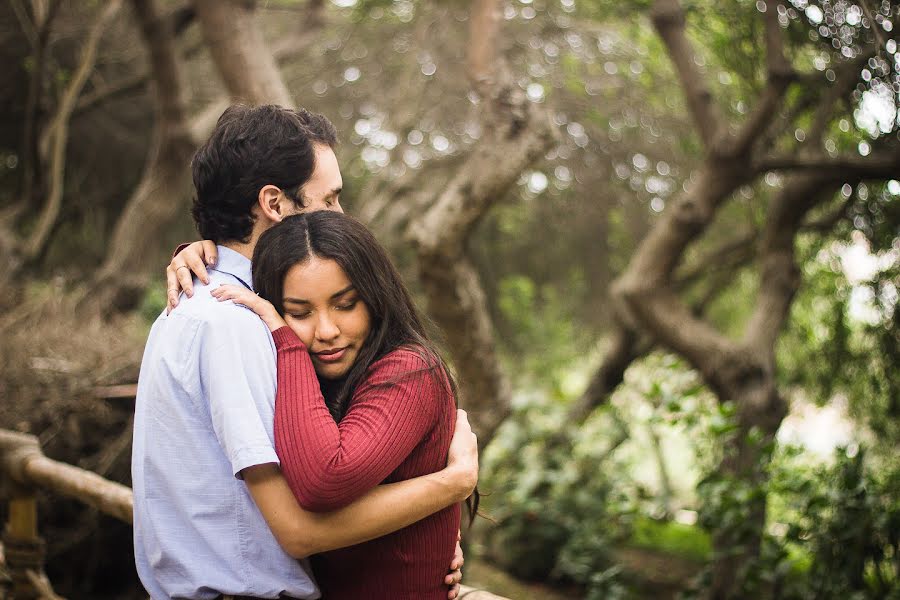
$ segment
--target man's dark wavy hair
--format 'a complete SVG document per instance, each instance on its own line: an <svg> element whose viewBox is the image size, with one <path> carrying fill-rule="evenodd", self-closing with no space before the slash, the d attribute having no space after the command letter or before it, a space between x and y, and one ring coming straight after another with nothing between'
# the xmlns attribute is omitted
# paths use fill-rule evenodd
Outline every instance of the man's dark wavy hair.
<svg viewBox="0 0 900 600"><path fill-rule="evenodd" d="M221 115L211 136L195 153L191 165L196 195L192 209L192 214L201 237L220 243L232 241L247 242L252 231L254 220L251 208L256 204L260 188L274 184L301 207L305 207L301 189L313 173L315 165L314 143L324 144L333 148L337 142L336 130L331 122L324 116L301 109L289 109L274 105L252 106L238 104L230 107Z"/></svg>

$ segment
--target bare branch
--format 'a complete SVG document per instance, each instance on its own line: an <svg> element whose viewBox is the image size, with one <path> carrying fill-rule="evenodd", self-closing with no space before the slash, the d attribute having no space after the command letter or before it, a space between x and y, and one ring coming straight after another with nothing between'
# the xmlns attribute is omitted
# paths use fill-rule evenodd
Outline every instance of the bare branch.
<svg viewBox="0 0 900 600"><path fill-rule="evenodd" d="M852 193L838 206L830 212L816 219L805 221L800 230L807 231L815 231L825 233L830 231L841 221L848 218L849 210L852 206L855 200L854 196Z"/></svg>
<svg viewBox="0 0 900 600"><path fill-rule="evenodd" d="M153 144L147 153L147 160L141 179L128 200L116 224L106 258L95 274L93 303L106 308L125 308L141 285L147 259L145 247L177 215L188 195L190 178L187 164L195 146L189 130L179 66L173 46L173 22L159 18L155 0L131 0L142 37L148 51L153 82L156 119Z"/></svg>
<svg viewBox="0 0 900 600"><path fill-rule="evenodd" d="M616 320L609 338L609 346L604 353L601 365L595 372L584 393L569 409L569 420L575 424L580 424L599 406L606 403L609 397L623 380L625 371L634 361L648 353L654 347L650 339L637 333Z"/></svg>
<svg viewBox="0 0 900 600"><path fill-rule="evenodd" d="M871 11L869 6L867 0L861 0L859 4L862 9L877 40L880 48L884 48L886 43L882 30Z"/></svg>
<svg viewBox="0 0 900 600"><path fill-rule="evenodd" d="M832 120L834 108L841 99L848 97L855 87L859 79L860 71L869 59L875 55L871 48L870 51L861 53L856 59L846 62L836 69L836 78L828 92L820 103L820 107L813 116L813 120L808 133L806 146L820 145L829 124Z"/></svg>
<svg viewBox="0 0 900 600"><path fill-rule="evenodd" d="M264 40L254 20L254 4L236 0L195 0L194 5L211 55L230 95L234 99L260 104L272 103L287 107L294 107L295 103L282 78L271 52L267 48Z"/></svg>
<svg viewBox="0 0 900 600"><path fill-rule="evenodd" d="M41 253L60 212L63 192L65 167L65 155L68 139L68 123L78 97L94 66L100 41L105 28L121 7L122 0L112 0L107 3L90 32L81 53L79 64L69 84L64 92L52 126L53 136L50 167L50 187L47 200L37 225L31 235L25 243L23 252L27 260L32 260Z"/></svg>
<svg viewBox="0 0 900 600"><path fill-rule="evenodd" d="M714 106L712 95L695 61L695 53L685 33L685 16L678 0L656 0L651 11L652 22L667 48L670 58L674 65L694 123L707 149L711 149L720 129L721 119Z"/></svg>
<svg viewBox="0 0 900 600"><path fill-rule="evenodd" d="M789 156L764 158L754 165L752 170L757 173L775 171L822 172L822 176L832 181L846 179L879 179L895 177L900 170L900 157L896 153L886 156L878 156L874 154L869 157L847 156L841 156L833 158L826 155L802 156Z"/></svg>
<svg viewBox="0 0 900 600"><path fill-rule="evenodd" d="M37 46L37 25L31 19L28 14L27 10L22 4L20 0L10 0L10 4L24 34L30 45L34 48Z"/></svg>
<svg viewBox="0 0 900 600"><path fill-rule="evenodd" d="M776 0L765 0L766 9L764 13L766 49L766 60L768 77L769 81L789 80L795 76L793 67L784 54L784 31L779 22L777 7L783 3Z"/></svg>
<svg viewBox="0 0 900 600"><path fill-rule="evenodd" d="M765 24L766 58L768 82L753 112L740 129L730 147L724 150L735 156L744 156L766 131L768 125L772 120L790 83L796 76L794 69L784 54L784 32L778 20L777 7L780 3L775 0L767 0L763 16Z"/></svg>
<svg viewBox="0 0 900 600"><path fill-rule="evenodd" d="M746 325L744 340L747 346L774 360L774 345L788 316L793 299L800 282L800 272L794 261L794 239L801 225L803 216L835 184L820 177L807 175L794 177L773 202L769 212L765 236L761 247L760 258L761 281L754 310Z"/></svg>
<svg viewBox="0 0 900 600"><path fill-rule="evenodd" d="M706 275L713 268L732 267L735 261L742 262L745 256L750 255L759 235L758 231L752 230L747 232L733 236L709 251L703 256L692 262L689 268L678 274L675 284L677 289L682 289Z"/></svg>
<svg viewBox="0 0 900 600"><path fill-rule="evenodd" d="M272 48L272 56L279 65L306 53L317 39L324 23L324 19L316 19L310 28L295 36L283 39ZM233 101L227 94L223 95L211 101L202 109L192 117L190 125L193 138L197 140L203 140L208 136L220 115Z"/></svg>
<svg viewBox="0 0 900 600"><path fill-rule="evenodd" d="M497 50L496 43L499 27L499 6L497 0L473 0L470 12L470 25L468 58L469 76L474 86L478 89L485 86L489 86L493 83L496 73Z"/></svg>
<svg viewBox="0 0 900 600"><path fill-rule="evenodd" d="M685 357L691 365L701 373L709 385L721 388L721 374L718 369L721 360L725 357L735 355L739 350L733 342L702 319L695 316L669 286L620 288L618 294L654 338L667 347Z"/></svg>
<svg viewBox="0 0 900 600"><path fill-rule="evenodd" d="M90 92L83 95L79 100L73 112L73 117L82 114L105 102L143 89L149 82L149 74L146 72L139 72L128 77L124 77L120 80L108 85L101 87L96 87Z"/></svg>

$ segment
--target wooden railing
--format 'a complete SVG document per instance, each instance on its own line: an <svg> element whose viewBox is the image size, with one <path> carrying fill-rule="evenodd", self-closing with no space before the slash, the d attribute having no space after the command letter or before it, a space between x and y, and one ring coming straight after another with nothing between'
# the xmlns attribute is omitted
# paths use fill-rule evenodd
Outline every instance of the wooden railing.
<svg viewBox="0 0 900 600"><path fill-rule="evenodd" d="M38 532L38 524L36 490L41 489L73 498L97 509L101 512L129 524L133 523L133 494L129 487L108 480L92 472L48 458L43 453L35 436L0 429L0 470L3 476L2 498L8 502L8 520L2 539L5 562L13 581L12 596L15 600L30 600L35 599L58 600L44 572L45 544ZM492 593L463 586L460 597L466 600L508 600Z"/></svg>

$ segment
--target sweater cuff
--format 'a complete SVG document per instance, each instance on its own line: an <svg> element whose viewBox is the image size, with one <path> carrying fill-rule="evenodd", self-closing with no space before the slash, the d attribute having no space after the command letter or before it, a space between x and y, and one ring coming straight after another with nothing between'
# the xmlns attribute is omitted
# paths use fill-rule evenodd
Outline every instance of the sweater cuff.
<svg viewBox="0 0 900 600"><path fill-rule="evenodd" d="M287 326L283 326L272 332L272 335L276 348L280 350L294 347L306 350L305 346L293 330Z"/></svg>

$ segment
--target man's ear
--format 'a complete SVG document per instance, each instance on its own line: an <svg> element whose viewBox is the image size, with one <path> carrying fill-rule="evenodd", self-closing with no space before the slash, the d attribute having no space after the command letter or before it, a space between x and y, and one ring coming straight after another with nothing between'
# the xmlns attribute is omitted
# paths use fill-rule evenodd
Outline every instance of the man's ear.
<svg viewBox="0 0 900 600"><path fill-rule="evenodd" d="M261 188L258 195L258 202L262 215L273 222L278 223L288 214L286 211L288 207L286 203L291 202L279 187L270 184Z"/></svg>

